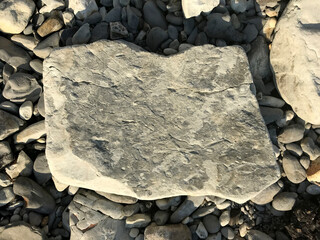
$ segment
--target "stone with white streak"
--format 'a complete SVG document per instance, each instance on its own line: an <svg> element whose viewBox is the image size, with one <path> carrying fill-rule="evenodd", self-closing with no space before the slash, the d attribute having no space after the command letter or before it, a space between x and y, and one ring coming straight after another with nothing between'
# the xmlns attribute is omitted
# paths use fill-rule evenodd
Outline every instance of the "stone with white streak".
<svg viewBox="0 0 320 240"><path fill-rule="evenodd" d="M291 0L287 6L275 30L276 31L271 50L271 62L274 73L278 89L282 97L287 103L291 105L295 113L301 118L307 122L314 124L320 124L320 59L320 14L320 6L319 1L309 1ZM291 40L294 35L294 41Z"/></svg>
<svg viewBox="0 0 320 240"><path fill-rule="evenodd" d="M246 55L240 47L216 48L210 45L194 47L178 55L164 57L147 52L134 44L117 41L100 41L89 45L70 46L65 48L54 50L44 62L44 93L46 114L45 118L47 135L46 155L52 175L61 183L140 199L149 200L181 195L199 196L204 195L213 195L239 202L245 202L263 189L275 182L279 177L279 169L272 151L272 147L254 95L250 89L252 80Z"/></svg>

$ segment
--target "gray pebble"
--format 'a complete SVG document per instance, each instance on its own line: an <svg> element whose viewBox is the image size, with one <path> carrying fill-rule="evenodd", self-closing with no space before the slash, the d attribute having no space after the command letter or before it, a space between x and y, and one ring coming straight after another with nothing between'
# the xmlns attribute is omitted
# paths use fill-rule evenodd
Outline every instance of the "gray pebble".
<svg viewBox="0 0 320 240"><path fill-rule="evenodd" d="M163 29L164 30L168 29L167 28L167 24L166 19L161 11L153 1L148 1L144 4L143 9L144 20L150 25L151 28L158 27Z"/></svg>
<svg viewBox="0 0 320 240"><path fill-rule="evenodd" d="M156 212L154 216L154 222L159 226L161 226L166 224L170 216L169 212L160 210Z"/></svg>
<svg viewBox="0 0 320 240"><path fill-rule="evenodd" d="M191 215L202 203L204 199L204 197L196 197L188 196L185 200L173 213L170 218L170 221L173 223L177 223L181 222L184 218Z"/></svg>
<svg viewBox="0 0 320 240"><path fill-rule="evenodd" d="M282 118L284 113L283 112L281 109L277 108L264 107L260 107L260 110L266 124L269 124L281 119Z"/></svg>
<svg viewBox="0 0 320 240"><path fill-rule="evenodd" d="M192 218L196 219L199 218L203 217L211 213L213 213L217 211L218 210L214 204L211 204L213 205L198 208L192 215Z"/></svg>
<svg viewBox="0 0 320 240"><path fill-rule="evenodd" d="M271 96L268 96L262 95L260 97L259 95L258 102L260 106L272 107L279 108L280 108L284 106L285 104L285 102L281 99Z"/></svg>
<svg viewBox="0 0 320 240"><path fill-rule="evenodd" d="M128 29L130 32L135 33L138 31L138 28L140 20L139 15L138 17L129 5L128 5L126 9L127 9L127 15Z"/></svg>
<svg viewBox="0 0 320 240"><path fill-rule="evenodd" d="M297 158L286 152L285 153L283 157L283 168L286 175L289 180L293 183L297 184L303 182L306 178L306 171L301 165Z"/></svg>
<svg viewBox="0 0 320 240"><path fill-rule="evenodd" d="M208 233L205 227L201 221L198 225L197 230L196 228L196 233L200 239L204 239L208 237Z"/></svg>
<svg viewBox="0 0 320 240"><path fill-rule="evenodd" d="M8 187L0 189L0 207L4 206L10 202L15 198L15 196L13 192L13 188L11 187Z"/></svg>
<svg viewBox="0 0 320 240"><path fill-rule="evenodd" d="M306 192L312 195L319 195L320 193L320 187L318 185L313 184L309 185L306 189Z"/></svg>
<svg viewBox="0 0 320 240"><path fill-rule="evenodd" d="M9 143L6 141L1 141L0 144L0 169L4 168L6 166L12 162L14 161Z"/></svg>
<svg viewBox="0 0 320 240"><path fill-rule="evenodd" d="M194 44L198 33L198 29L196 26L188 37L187 39L187 43L192 44Z"/></svg>
<svg viewBox="0 0 320 240"><path fill-rule="evenodd" d="M106 15L104 21L108 23L113 22L117 22L121 21L121 13L122 9L119 5L118 7L112 8Z"/></svg>
<svg viewBox="0 0 320 240"><path fill-rule="evenodd" d="M174 13L170 13L166 15L166 20L170 23L174 25L182 25L183 21L183 18L182 17L178 17L173 14Z"/></svg>
<svg viewBox="0 0 320 240"><path fill-rule="evenodd" d="M38 73L41 74L43 73L43 61L39 59L34 59L30 61L29 64L32 69Z"/></svg>
<svg viewBox="0 0 320 240"><path fill-rule="evenodd" d="M10 219L10 223L12 223L17 222L21 220L21 216L19 215L12 215L12 217Z"/></svg>
<svg viewBox="0 0 320 240"><path fill-rule="evenodd" d="M143 234L139 234L135 239L136 240L144 240L144 235Z"/></svg>
<svg viewBox="0 0 320 240"><path fill-rule="evenodd" d="M26 101L20 106L19 111L19 115L21 119L26 120L30 120L32 116L33 112L33 103L30 101Z"/></svg>
<svg viewBox="0 0 320 240"><path fill-rule="evenodd" d="M50 53L52 52L53 48L59 47L60 39L60 37L59 32L55 32L57 33L52 34L48 37L41 41L33 51L36 56L43 59L49 56Z"/></svg>
<svg viewBox="0 0 320 240"><path fill-rule="evenodd" d="M288 151L294 155L298 157L302 155L303 152L302 149L299 144L293 143L289 143L291 144L286 144L285 146Z"/></svg>
<svg viewBox="0 0 320 240"><path fill-rule="evenodd" d="M301 147L304 152L309 155L311 161L312 161L316 159L320 156L320 148L316 145L315 144L312 138L308 137L305 137L301 142Z"/></svg>
<svg viewBox="0 0 320 240"><path fill-rule="evenodd" d="M296 199L298 195L294 192L282 192L275 196L275 197L272 203L272 207L279 211L290 211L293 207L295 203Z"/></svg>
<svg viewBox="0 0 320 240"><path fill-rule="evenodd" d="M165 48L163 51L164 54L168 56L171 55L176 54L178 51L174 49L170 48Z"/></svg>
<svg viewBox="0 0 320 240"><path fill-rule="evenodd" d="M48 164L47 159L44 153L40 153L37 157L34 162L33 168L33 172L37 181L40 185L42 185L51 179L51 173Z"/></svg>
<svg viewBox="0 0 320 240"><path fill-rule="evenodd" d="M257 38L258 34L258 31L254 24L250 24L250 23L244 28L243 32L246 36L246 39L247 43L250 43Z"/></svg>
<svg viewBox="0 0 320 240"><path fill-rule="evenodd" d="M169 25L168 28L168 35L172 40L177 39L178 39L178 31L176 27L172 25Z"/></svg>
<svg viewBox="0 0 320 240"><path fill-rule="evenodd" d="M120 23L122 22L110 22L110 38L111 40L115 40L123 38L127 36L128 36L128 32L126 28Z"/></svg>
<svg viewBox="0 0 320 240"><path fill-rule="evenodd" d="M19 175L27 177L31 175L33 170L33 162L30 158L24 151L20 151L19 155L18 156L17 161L13 164L7 167L6 168L6 173L13 179L19 176Z"/></svg>
<svg viewBox="0 0 320 240"><path fill-rule="evenodd" d="M31 225L35 226L39 226L42 220L43 216L41 214L34 212L30 212L28 216L29 222Z"/></svg>
<svg viewBox="0 0 320 240"><path fill-rule="evenodd" d="M233 239L235 236L235 234L232 228L230 227L223 227L221 230L222 235L226 238L229 239Z"/></svg>
<svg viewBox="0 0 320 240"><path fill-rule="evenodd" d="M151 219L149 215L145 214L136 214L129 217L125 220L126 226L128 228L142 228L147 226L151 221Z"/></svg>
<svg viewBox="0 0 320 240"><path fill-rule="evenodd" d="M300 161L300 164L307 170L308 169L310 165L310 161L309 157L305 156L302 156L299 161Z"/></svg>
<svg viewBox="0 0 320 240"><path fill-rule="evenodd" d="M0 105L0 109L4 110L9 113L18 114L19 112L19 107L15 104L9 101L3 101L5 102L1 102Z"/></svg>
<svg viewBox="0 0 320 240"><path fill-rule="evenodd" d="M200 32L199 34L198 32L196 39L195 38L195 43L193 43L197 46L208 44L208 39L205 33L204 32Z"/></svg>
<svg viewBox="0 0 320 240"><path fill-rule="evenodd" d="M147 45L151 51L156 52L157 50L164 41L168 39L168 35L167 31L166 31L159 27L155 27L150 30L151 31L147 34L146 43Z"/></svg>
<svg viewBox="0 0 320 240"><path fill-rule="evenodd" d="M295 142L300 141L303 137L305 129L303 125L299 124L293 124L284 128L281 132L278 137L278 140L282 143L286 144Z"/></svg>
<svg viewBox="0 0 320 240"><path fill-rule="evenodd" d="M188 49L192 47L194 45L191 44L184 43L180 44L178 51L179 49L179 53L180 52Z"/></svg>
<svg viewBox="0 0 320 240"><path fill-rule="evenodd" d="M102 23L98 23L93 29L91 33L91 37L90 42L94 42L103 39L108 39L109 35L109 27L108 23L104 22L100 22Z"/></svg>
<svg viewBox="0 0 320 240"><path fill-rule="evenodd" d="M281 189L277 183L275 183L273 184L262 191L257 195L253 198L250 200L256 204L263 205L264 205L272 201L274 197Z"/></svg>
<svg viewBox="0 0 320 240"><path fill-rule="evenodd" d="M7 174L1 173L0 174L0 186L3 187L7 187L13 184L12 183L12 182Z"/></svg>
<svg viewBox="0 0 320 240"><path fill-rule="evenodd" d="M90 27L89 23L86 23L82 25L74 35L72 38L72 43L75 44L83 44L88 43L91 37Z"/></svg>
<svg viewBox="0 0 320 240"><path fill-rule="evenodd" d="M227 208L231 205L231 201L227 200L225 201L224 201L220 203L216 203L216 207L220 210L223 210Z"/></svg>
<svg viewBox="0 0 320 240"><path fill-rule="evenodd" d="M219 220L216 216L212 215L208 215L203 218L203 223L206 229L209 233L217 233L220 229L220 224Z"/></svg>
<svg viewBox="0 0 320 240"><path fill-rule="evenodd" d="M184 29L184 33L185 31L187 35L190 35L195 26L195 22L193 18L187 18L189 19L184 19L183 21Z"/></svg>
<svg viewBox="0 0 320 240"><path fill-rule="evenodd" d="M129 236L133 238L137 237L139 234L139 229L137 228L132 228L131 230L130 228Z"/></svg>

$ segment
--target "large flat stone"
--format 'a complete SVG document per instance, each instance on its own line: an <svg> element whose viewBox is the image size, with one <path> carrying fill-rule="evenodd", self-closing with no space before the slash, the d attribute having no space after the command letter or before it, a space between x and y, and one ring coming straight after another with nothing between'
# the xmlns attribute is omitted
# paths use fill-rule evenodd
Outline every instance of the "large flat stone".
<svg viewBox="0 0 320 240"><path fill-rule="evenodd" d="M155 199L181 195L214 195L240 202L247 201L279 178L279 171L265 125L259 111L258 104L250 88L253 84L245 52L239 47L216 48L211 45L192 48L182 53L170 57L166 57L147 52L133 44L117 41L101 41L88 45L72 46L55 50L44 62L44 88L45 98L47 142L46 154L51 172L58 181L64 184L143 199Z"/></svg>
<svg viewBox="0 0 320 240"><path fill-rule="evenodd" d="M293 110L299 117L308 122L314 124L320 124L320 40L320 1L311 1L291 0L287 6L280 19L275 30L276 33L272 45L270 56L271 64L274 72L277 87L282 97L287 103L291 105Z"/></svg>

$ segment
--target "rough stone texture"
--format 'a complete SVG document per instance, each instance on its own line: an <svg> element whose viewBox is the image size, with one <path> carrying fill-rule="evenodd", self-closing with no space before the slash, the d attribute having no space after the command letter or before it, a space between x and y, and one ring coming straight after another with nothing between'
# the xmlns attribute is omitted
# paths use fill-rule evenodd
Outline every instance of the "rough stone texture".
<svg viewBox="0 0 320 240"><path fill-rule="evenodd" d="M254 95L250 90L252 80L245 54L240 47L216 48L210 45L191 48L180 54L169 57L165 57L146 52L134 44L117 41L101 41L88 45L67 47L62 49L54 50L44 63L44 77L47 142L46 154L51 172L56 179L64 184L143 199L156 199L179 195L191 195L195 196L214 195L244 203L258 192L275 182L279 177L279 170L274 157L271 144Z"/></svg>
<svg viewBox="0 0 320 240"><path fill-rule="evenodd" d="M219 5L220 1L221 0L182 0L182 8L184 13L184 17L189 18L200 15L202 11L203 12L209 12L215 7Z"/></svg>
<svg viewBox="0 0 320 240"><path fill-rule="evenodd" d="M20 33L24 30L28 23L33 13L35 8L35 4L33 0L4 0L0 2L0 31L11 34L16 34Z"/></svg>
<svg viewBox="0 0 320 240"><path fill-rule="evenodd" d="M320 30L320 6L319 1L307 1L293 0L287 5L286 9L277 25L275 37L273 41L271 52L271 63L275 74L278 90L285 101L290 104L299 117L310 123L316 124L320 124L320 59ZM291 40L294 35L294 41Z"/></svg>

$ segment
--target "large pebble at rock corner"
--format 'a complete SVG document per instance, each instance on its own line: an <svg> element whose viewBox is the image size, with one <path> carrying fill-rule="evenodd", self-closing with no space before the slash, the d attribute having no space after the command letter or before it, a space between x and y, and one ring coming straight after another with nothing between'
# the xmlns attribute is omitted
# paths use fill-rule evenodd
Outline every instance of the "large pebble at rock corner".
<svg viewBox="0 0 320 240"><path fill-rule="evenodd" d="M280 176L279 168L274 156L271 144L254 95L251 91L252 80L245 51L239 47L216 48L211 45L193 47L180 54L167 57L150 53L131 43L116 41L100 41L87 45L78 45L54 50L44 62L44 82L47 139L46 154L52 175L60 182L67 185L75 186L147 200L182 195L214 195L240 202L246 202L258 192L277 181ZM131 99L130 103L123 98L123 92ZM212 59L220 59L208 65ZM71 67L75 61L79 67ZM109 73L110 79L103 77ZM180 150L173 151L178 145ZM106 61L111 58L118 61ZM122 135L127 137L124 143ZM78 116L73 115L77 110ZM190 57L196 61L189 61ZM110 87L117 85L116 89ZM123 107L119 110L120 103Z"/></svg>
<svg viewBox="0 0 320 240"><path fill-rule="evenodd" d="M18 34L22 32L26 27L35 9L35 4L33 0L4 0L0 2L0 31L10 34Z"/></svg>
<svg viewBox="0 0 320 240"><path fill-rule="evenodd" d="M290 1L280 19L275 30L276 33L272 45L270 56L271 63L275 76L277 87L282 97L287 103L291 105L295 113L301 118L307 122L314 124L320 124L320 63L319 59L320 53L320 33L319 29L320 17L320 6L319 1L307 1L294 0ZM292 36L295 36L295 40L292 42Z"/></svg>

